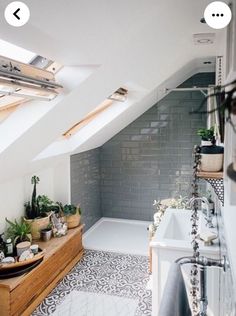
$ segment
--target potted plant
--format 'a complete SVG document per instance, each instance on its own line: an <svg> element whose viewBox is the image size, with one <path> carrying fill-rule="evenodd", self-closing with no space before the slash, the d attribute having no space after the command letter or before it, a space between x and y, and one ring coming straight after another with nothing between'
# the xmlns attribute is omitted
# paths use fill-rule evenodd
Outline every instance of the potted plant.
<svg viewBox="0 0 236 316"><path fill-rule="evenodd" d="M215 141L214 132L214 127L209 128L211 129L202 128L197 131L197 135L200 136L201 136L201 146L211 146L213 145Z"/></svg>
<svg viewBox="0 0 236 316"><path fill-rule="evenodd" d="M215 143L214 131L214 127L209 128L211 129L205 129L203 128L198 130L197 134L202 137L201 156L199 169L201 170L199 171L210 172L218 172L222 170L223 168L224 148L220 146L216 146Z"/></svg>
<svg viewBox="0 0 236 316"><path fill-rule="evenodd" d="M63 208L63 215L65 216L68 228L68 229L77 227L78 225L79 227L81 216L81 209L79 204L76 208L76 206L72 204L66 204Z"/></svg>
<svg viewBox="0 0 236 316"><path fill-rule="evenodd" d="M8 224L8 227L6 232L7 236L13 240L14 246L19 243L22 242L27 241L31 242L32 240L31 229L30 224L24 221L22 218L20 222L18 222L15 218L14 222L11 221L6 218L5 219Z"/></svg>
<svg viewBox="0 0 236 316"><path fill-rule="evenodd" d="M189 200L187 196L184 196L180 195L175 198L167 199L162 200L161 203L169 208L178 209L187 209L189 208L188 201Z"/></svg>
<svg viewBox="0 0 236 316"><path fill-rule="evenodd" d="M58 213L60 209L60 203L58 202L54 203L48 196L44 195L38 195L37 200L38 208L39 206L40 213L48 213L53 212Z"/></svg>
<svg viewBox="0 0 236 316"><path fill-rule="evenodd" d="M52 224L50 223L47 228L41 229L40 234L42 240L45 241L49 241L51 239L52 235Z"/></svg>
<svg viewBox="0 0 236 316"><path fill-rule="evenodd" d="M33 185L33 190L32 194L31 201L29 201L24 204L25 208L26 218L25 216L24 221L29 224L30 224L32 237L34 239L40 239L40 233L41 229L47 228L50 222L50 214L51 216L49 205L51 205L50 200L45 199L46 196L37 196L36 186L40 180L38 176L34 176L31 178L31 182Z"/></svg>

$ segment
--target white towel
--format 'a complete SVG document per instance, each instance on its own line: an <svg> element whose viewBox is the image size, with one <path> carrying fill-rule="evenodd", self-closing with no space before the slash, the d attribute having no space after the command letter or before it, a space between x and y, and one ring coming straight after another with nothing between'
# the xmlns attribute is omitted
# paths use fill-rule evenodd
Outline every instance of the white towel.
<svg viewBox="0 0 236 316"><path fill-rule="evenodd" d="M178 263L174 263L171 267L169 273L163 294L158 316L191 316L192 314L189 305L185 284L182 273L180 265Z"/></svg>

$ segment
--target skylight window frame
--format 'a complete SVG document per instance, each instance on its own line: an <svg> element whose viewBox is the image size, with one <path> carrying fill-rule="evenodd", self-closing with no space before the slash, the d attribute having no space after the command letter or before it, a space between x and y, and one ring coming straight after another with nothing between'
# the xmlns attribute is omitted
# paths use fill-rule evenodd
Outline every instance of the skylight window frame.
<svg viewBox="0 0 236 316"><path fill-rule="evenodd" d="M127 98L128 90L126 88L122 87L120 87L120 88L116 90L113 94L108 97L108 99L115 101L121 102L125 102Z"/></svg>
<svg viewBox="0 0 236 316"><path fill-rule="evenodd" d="M37 86L33 84L22 83L17 81L15 82L11 80L7 80L7 79L1 77L1 74L0 76L0 94L10 95L15 96L23 97L28 99L32 99L32 98L44 101L47 100L51 100L57 96L58 95L58 91L44 88L45 89L40 88ZM27 91L33 90L43 94L39 95L34 94L34 97L32 97L32 94L21 93L21 90L25 90L24 89ZM6 87L10 86L9 87L9 92L4 92L4 90L1 90L1 86L2 84ZM52 95L52 97L49 96Z"/></svg>
<svg viewBox="0 0 236 316"><path fill-rule="evenodd" d="M1 39L0 40L0 55L11 59L16 60L22 63L30 64L33 59L38 55L35 53L23 48L8 42Z"/></svg>
<svg viewBox="0 0 236 316"><path fill-rule="evenodd" d="M15 86L16 88L21 87L25 89L34 87L34 90L42 91L42 94L46 92L49 96L36 96L28 95L26 92L21 94L13 89L9 93L3 92L1 97L1 90L0 93L0 98L8 96L9 102L1 106L0 103L0 123L2 122L11 114L21 105L34 99L45 101L50 101L58 95L60 90L62 86L54 82L54 78L56 73L62 69L62 65L54 61L49 61L45 67L34 67L31 63L38 55L34 53L10 43L7 42L0 39L0 56L3 59L12 60L13 64L23 64L27 67L28 64L29 71L26 72L29 73L34 68L38 71L41 69L48 72L48 74L52 74L52 77L47 77L46 81L42 80L42 88L36 87L34 84L34 77L28 82L28 86L24 77L24 84L19 82L22 78L18 78L17 82L13 83L10 72L9 77L9 81L11 84L16 84ZM12 95L12 101L9 99ZM17 73L14 73L15 78ZM29 77L27 73L27 80ZM45 77L43 75L42 79Z"/></svg>
<svg viewBox="0 0 236 316"><path fill-rule="evenodd" d="M74 125L64 133L63 134L62 136L65 138L69 138L75 134L82 128L92 121L94 119L100 114L110 107L113 103L113 101L109 99L105 99L102 103L98 105L95 109L87 114L84 118Z"/></svg>

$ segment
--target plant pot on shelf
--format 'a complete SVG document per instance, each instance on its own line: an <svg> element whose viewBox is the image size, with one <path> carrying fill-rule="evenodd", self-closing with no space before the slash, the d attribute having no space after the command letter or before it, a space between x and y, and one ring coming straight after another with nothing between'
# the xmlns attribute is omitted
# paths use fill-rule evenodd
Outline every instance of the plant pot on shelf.
<svg viewBox="0 0 236 316"><path fill-rule="evenodd" d="M28 219L24 218L24 220L25 222L30 224L31 228L31 231L32 239L37 240L41 239L40 238L40 231L43 229L49 228L48 227L50 223L50 218L51 214L48 214L47 216L39 218L32 219Z"/></svg>
<svg viewBox="0 0 236 316"><path fill-rule="evenodd" d="M50 228L44 228L46 229L41 229L40 234L42 240L46 242L50 240L52 236L52 229Z"/></svg>
<svg viewBox="0 0 236 316"><path fill-rule="evenodd" d="M202 139L201 141L201 145L202 147L205 146L212 146L213 145L211 140L206 140Z"/></svg>
<svg viewBox="0 0 236 316"><path fill-rule="evenodd" d="M69 229L74 228L78 226L79 226L81 218L81 214L80 216L79 212L75 213L77 214L66 216L66 221L68 228Z"/></svg>
<svg viewBox="0 0 236 316"><path fill-rule="evenodd" d="M8 226L7 229L7 234L13 241L14 246L22 242L26 242L27 241L31 243L32 239L31 230L30 224L26 223L22 217L19 221L15 219L14 221L10 221L9 219L5 218L6 221Z"/></svg>
<svg viewBox="0 0 236 316"><path fill-rule="evenodd" d="M68 229L77 227L78 226L79 226L81 218L81 211L80 204L79 204L76 206L72 204L68 204L63 207L63 214L65 217L65 218L67 225Z"/></svg>
<svg viewBox="0 0 236 316"><path fill-rule="evenodd" d="M211 146L205 146L201 147L201 154L200 167L200 171L209 172L218 172L222 170L223 169L224 149L224 148L220 146L213 145Z"/></svg>

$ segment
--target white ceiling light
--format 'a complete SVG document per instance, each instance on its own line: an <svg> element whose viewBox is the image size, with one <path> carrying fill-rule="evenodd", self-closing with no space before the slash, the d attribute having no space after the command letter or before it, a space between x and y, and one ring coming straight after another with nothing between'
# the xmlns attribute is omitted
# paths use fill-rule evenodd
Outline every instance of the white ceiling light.
<svg viewBox="0 0 236 316"><path fill-rule="evenodd" d="M213 44L215 39L215 33L197 33L199 34L194 34L193 36L194 44L197 45L204 45Z"/></svg>

